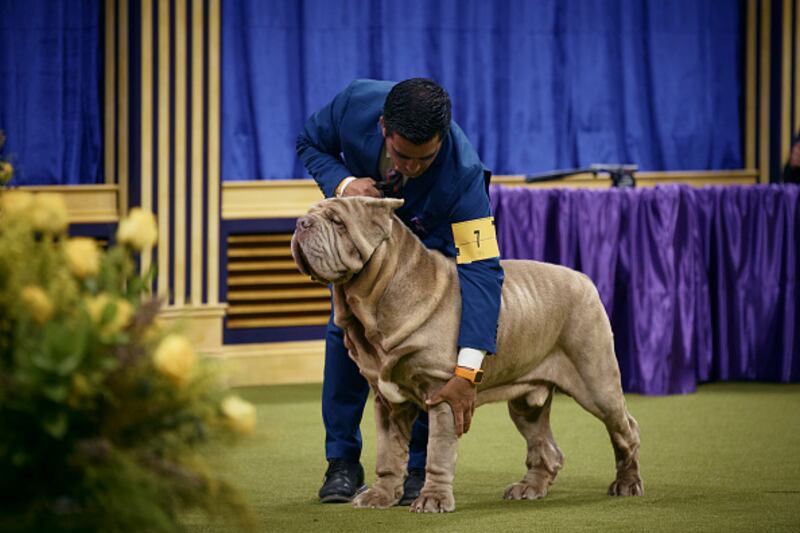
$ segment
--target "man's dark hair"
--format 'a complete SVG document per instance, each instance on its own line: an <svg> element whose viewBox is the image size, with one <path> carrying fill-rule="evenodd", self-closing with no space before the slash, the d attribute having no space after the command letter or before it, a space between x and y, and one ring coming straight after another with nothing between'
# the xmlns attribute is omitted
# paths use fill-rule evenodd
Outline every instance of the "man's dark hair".
<svg viewBox="0 0 800 533"><path fill-rule="evenodd" d="M385 101L383 112L383 118L387 136L396 133L417 146L432 140L438 133L440 139L445 136L449 128L451 120L451 103L448 93L434 81L426 78L413 78L398 83L392 88Z"/></svg>

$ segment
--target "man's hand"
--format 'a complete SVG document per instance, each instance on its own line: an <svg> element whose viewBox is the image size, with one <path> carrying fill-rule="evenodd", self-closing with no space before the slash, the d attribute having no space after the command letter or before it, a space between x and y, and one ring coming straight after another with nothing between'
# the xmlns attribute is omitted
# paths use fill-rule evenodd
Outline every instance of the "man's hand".
<svg viewBox="0 0 800 533"><path fill-rule="evenodd" d="M477 394L477 387L468 380L459 376L454 376L425 403L429 406L432 406L442 402L446 402L451 406L455 421L456 436L460 437L469 430L474 412Z"/></svg>
<svg viewBox="0 0 800 533"><path fill-rule="evenodd" d="M372 178L366 177L357 178L348 184L342 195L343 197L360 196L366 196L370 197L381 198L381 194L375 186L375 182Z"/></svg>

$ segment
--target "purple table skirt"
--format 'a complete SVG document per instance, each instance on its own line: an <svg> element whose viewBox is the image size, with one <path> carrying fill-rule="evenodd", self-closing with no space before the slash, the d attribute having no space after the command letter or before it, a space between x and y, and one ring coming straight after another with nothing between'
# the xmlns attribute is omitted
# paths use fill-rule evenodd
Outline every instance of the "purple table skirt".
<svg viewBox="0 0 800 533"><path fill-rule="evenodd" d="M800 187L791 185L692 188L685 186L605 190L533 189L492 186L491 199L503 258L533 259L566 265L586 273L596 284L614 328L616 350L625 391L652 394L689 393L701 382L735 380L800 382L800 292L798 288L800 237Z"/></svg>

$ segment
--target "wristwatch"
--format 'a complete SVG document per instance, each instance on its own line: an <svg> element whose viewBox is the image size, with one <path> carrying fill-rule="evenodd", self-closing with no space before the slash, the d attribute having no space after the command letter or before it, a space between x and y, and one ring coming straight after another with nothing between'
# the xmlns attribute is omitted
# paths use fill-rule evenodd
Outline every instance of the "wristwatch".
<svg viewBox="0 0 800 533"><path fill-rule="evenodd" d="M474 384L478 384L482 381L483 377L483 369L474 369L460 366L456 366L454 374L461 377L466 379Z"/></svg>

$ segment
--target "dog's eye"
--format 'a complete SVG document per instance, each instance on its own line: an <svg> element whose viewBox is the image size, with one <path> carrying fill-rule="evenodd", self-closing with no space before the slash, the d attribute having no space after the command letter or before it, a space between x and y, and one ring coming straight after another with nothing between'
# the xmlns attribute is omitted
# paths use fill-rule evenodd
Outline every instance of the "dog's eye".
<svg viewBox="0 0 800 533"><path fill-rule="evenodd" d="M343 222L339 216L335 214L332 214L330 218L331 222L338 226L343 226Z"/></svg>

